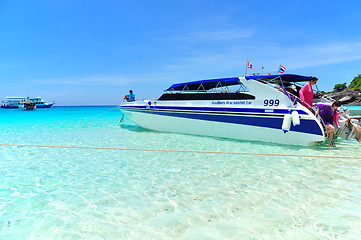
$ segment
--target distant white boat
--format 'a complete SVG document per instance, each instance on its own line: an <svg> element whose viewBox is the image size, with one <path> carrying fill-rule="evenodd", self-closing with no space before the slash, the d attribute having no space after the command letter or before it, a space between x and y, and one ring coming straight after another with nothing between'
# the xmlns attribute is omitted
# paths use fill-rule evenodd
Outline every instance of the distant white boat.
<svg viewBox="0 0 361 240"><path fill-rule="evenodd" d="M5 97L6 101L2 101L1 108L6 108L10 109L15 108L19 108L20 104L24 102L29 102L34 103L36 108L50 108L53 104L54 106L55 102L49 103L45 102L41 97Z"/></svg>

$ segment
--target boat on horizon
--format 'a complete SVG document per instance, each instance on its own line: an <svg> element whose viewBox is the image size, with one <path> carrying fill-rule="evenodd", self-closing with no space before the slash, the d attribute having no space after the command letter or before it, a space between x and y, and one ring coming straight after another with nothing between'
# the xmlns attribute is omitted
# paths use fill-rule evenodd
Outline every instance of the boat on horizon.
<svg viewBox="0 0 361 240"><path fill-rule="evenodd" d="M204 80L181 83L171 85L157 101L149 100L129 102L123 102L119 107L125 116L141 127L157 131L170 132L218 137L245 140L271 142L287 144L309 145L318 142L322 142L326 140L325 128L322 120L302 104L297 94L301 87L299 83L309 81L313 77L290 74L281 75L249 76ZM325 99L318 99L318 101L328 101ZM293 88L293 92L289 90Z"/></svg>
<svg viewBox="0 0 361 240"><path fill-rule="evenodd" d="M33 107L38 108L48 108L52 107L55 103L55 101L54 101L51 103L46 102L40 97L5 97L6 101L2 101L1 108L10 109L16 109L25 102L33 103L36 105Z"/></svg>
<svg viewBox="0 0 361 240"><path fill-rule="evenodd" d="M27 111L31 110L35 110L36 108L35 103L33 102L23 101L19 103L19 107L17 107L21 110Z"/></svg>

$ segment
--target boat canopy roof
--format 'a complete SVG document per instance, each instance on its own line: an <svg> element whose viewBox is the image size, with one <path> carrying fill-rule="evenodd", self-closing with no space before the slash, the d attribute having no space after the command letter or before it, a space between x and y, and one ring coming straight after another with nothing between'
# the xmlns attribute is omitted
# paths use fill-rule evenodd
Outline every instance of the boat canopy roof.
<svg viewBox="0 0 361 240"><path fill-rule="evenodd" d="M230 78L225 78L215 79L203 80L174 84L164 91L200 91L205 90L203 91L209 90L214 88L223 87L240 84L240 79L237 77ZM292 74L283 74L281 75L275 75L253 76L245 76L245 79L248 80L277 81L278 79L283 82L300 82L309 81L315 77L309 76L304 76Z"/></svg>
<svg viewBox="0 0 361 240"><path fill-rule="evenodd" d="M174 84L164 91L180 91L205 90L209 90L213 88L222 87L240 84L239 78L237 77L234 77L230 78L224 78L216 79L202 80L189 82Z"/></svg>
<svg viewBox="0 0 361 240"><path fill-rule="evenodd" d="M292 74L283 74L279 75L273 75L255 76L246 76L244 77L248 80L252 79L257 80L268 80L281 79L282 81L291 82L300 82L309 81L316 77L308 76L304 76Z"/></svg>
<svg viewBox="0 0 361 240"><path fill-rule="evenodd" d="M25 99L25 97L4 97L7 99Z"/></svg>

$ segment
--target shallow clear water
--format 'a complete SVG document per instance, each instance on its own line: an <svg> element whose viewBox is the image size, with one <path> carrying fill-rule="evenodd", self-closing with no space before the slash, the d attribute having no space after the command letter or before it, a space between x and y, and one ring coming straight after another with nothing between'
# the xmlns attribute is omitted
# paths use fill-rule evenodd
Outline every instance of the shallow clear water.
<svg viewBox="0 0 361 240"><path fill-rule="evenodd" d="M344 108L349 109L352 114L357 116L361 116L361 106L348 106Z"/></svg>
<svg viewBox="0 0 361 240"><path fill-rule="evenodd" d="M0 146L0 239L359 239L361 235L361 165L360 154L361 144L355 141L336 140L337 148L328 148L326 143L307 147L271 144L149 131L138 127L127 119L120 125L121 112L111 107L55 107L28 111L0 109L0 144L25 144L42 145L184 150L311 155L314 157L296 157L232 155L197 153L154 152L114 150ZM353 156L359 159L315 157L326 156Z"/></svg>

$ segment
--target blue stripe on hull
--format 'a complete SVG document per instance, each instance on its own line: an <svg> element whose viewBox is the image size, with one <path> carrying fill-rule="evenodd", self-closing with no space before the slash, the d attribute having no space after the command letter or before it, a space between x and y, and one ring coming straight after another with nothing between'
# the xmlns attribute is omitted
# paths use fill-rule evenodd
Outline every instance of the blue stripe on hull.
<svg viewBox="0 0 361 240"><path fill-rule="evenodd" d="M210 121L226 123L238 124L252 126L269 128L278 129L281 131L283 120L284 119L280 117L264 116L257 116L259 117L248 116L221 114L217 114L199 113L201 114L182 112L176 112L156 111L148 110L144 111L140 110L132 110L135 111L142 112L148 114L153 114L167 116L200 120L206 121ZM322 135L322 131L316 121L312 120L304 119L300 119L300 125L296 126L291 125L290 131L305 133L309 134Z"/></svg>
<svg viewBox="0 0 361 240"><path fill-rule="evenodd" d="M16 106L1 106L1 108L10 109L17 109L20 107Z"/></svg>
<svg viewBox="0 0 361 240"><path fill-rule="evenodd" d="M171 109L178 110L182 110L203 111L222 112L241 113L265 113L267 109L259 108L230 108L210 107L173 107L155 106L154 109L169 110L173 110ZM286 114L291 113L289 112L294 110L292 109L273 109L272 113L279 114ZM295 110L300 114L305 114L307 113L302 110Z"/></svg>
<svg viewBox="0 0 361 240"><path fill-rule="evenodd" d="M231 108L209 107L182 107L170 106L172 107L164 106L150 106L151 109L158 110L171 110L182 111L180 110L189 111L197 111L214 112L235 113L270 113L266 111L270 109L260 108ZM282 115L290 113L297 110L298 114L306 115L308 114L304 111L299 109L272 109L274 111L270 112L276 114L282 114ZM131 109L146 109L146 106L123 106L120 108Z"/></svg>
<svg viewBox="0 0 361 240"><path fill-rule="evenodd" d="M41 105L36 105L36 108L48 108L52 107L53 104L45 104Z"/></svg>

